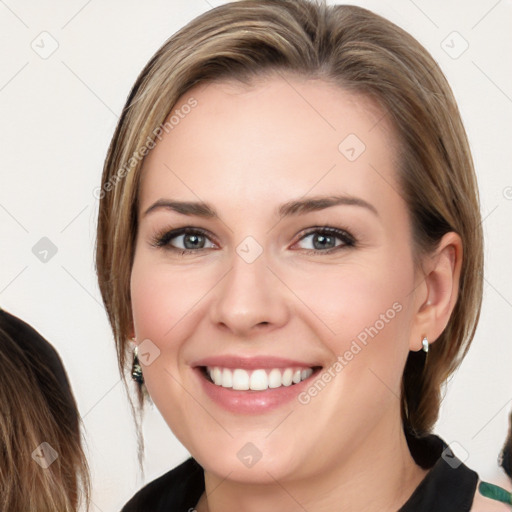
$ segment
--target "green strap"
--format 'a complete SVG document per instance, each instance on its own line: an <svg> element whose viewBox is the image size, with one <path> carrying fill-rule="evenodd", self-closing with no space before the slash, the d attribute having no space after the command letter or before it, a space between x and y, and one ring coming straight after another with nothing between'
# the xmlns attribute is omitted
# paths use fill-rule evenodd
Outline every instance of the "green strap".
<svg viewBox="0 0 512 512"><path fill-rule="evenodd" d="M502 502L508 504L512 504L512 493L496 485L486 482L481 481L479 485L479 491L481 495L488 498Z"/></svg>

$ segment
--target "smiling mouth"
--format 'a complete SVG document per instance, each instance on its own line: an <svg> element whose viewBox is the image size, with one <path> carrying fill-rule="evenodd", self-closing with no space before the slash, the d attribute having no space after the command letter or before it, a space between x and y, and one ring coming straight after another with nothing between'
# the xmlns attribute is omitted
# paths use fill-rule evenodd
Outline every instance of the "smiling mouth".
<svg viewBox="0 0 512 512"><path fill-rule="evenodd" d="M228 368L216 366L201 366L200 369L203 376L210 382L219 387L240 391L265 391L269 389L274 389L292 386L310 378L314 374L318 373L322 367L317 366L313 367L297 367L257 369L250 370L239 368Z"/></svg>

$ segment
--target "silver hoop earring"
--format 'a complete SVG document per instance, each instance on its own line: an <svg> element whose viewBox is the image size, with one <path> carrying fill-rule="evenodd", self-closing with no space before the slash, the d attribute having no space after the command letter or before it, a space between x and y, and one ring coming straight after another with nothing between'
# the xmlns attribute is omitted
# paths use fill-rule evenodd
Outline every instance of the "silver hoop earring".
<svg viewBox="0 0 512 512"><path fill-rule="evenodd" d="M426 353L428 353L429 349L429 343L427 337L424 337L422 341L422 350Z"/></svg>

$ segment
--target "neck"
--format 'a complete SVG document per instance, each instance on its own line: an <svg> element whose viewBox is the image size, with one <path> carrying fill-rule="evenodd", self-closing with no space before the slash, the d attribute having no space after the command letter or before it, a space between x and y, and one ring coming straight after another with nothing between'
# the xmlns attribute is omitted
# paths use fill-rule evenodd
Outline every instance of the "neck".
<svg viewBox="0 0 512 512"><path fill-rule="evenodd" d="M280 512L293 512L300 508L313 512L325 512L335 510L377 512L396 511L403 505L428 472L416 465L409 451L401 425L396 423L390 428L383 428L379 424L348 457L340 456L337 463L323 472L306 479L295 480L291 477L280 480L271 479L267 484L255 484L235 482L205 471L205 492L196 506L197 512L233 512L241 510L252 512L264 510L280 510Z"/></svg>

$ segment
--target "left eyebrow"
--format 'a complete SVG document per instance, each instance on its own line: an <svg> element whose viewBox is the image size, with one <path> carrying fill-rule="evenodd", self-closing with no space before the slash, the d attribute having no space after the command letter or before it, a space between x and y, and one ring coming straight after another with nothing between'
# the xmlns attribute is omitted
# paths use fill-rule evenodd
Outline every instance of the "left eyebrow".
<svg viewBox="0 0 512 512"><path fill-rule="evenodd" d="M291 201L284 204L279 207L278 212L280 217L304 214L309 212L322 210L333 206L342 205L357 206L365 208L370 211L378 217L380 216L376 208L371 204L361 198L348 195L339 196L338 194L334 196L317 196L309 197L304 199Z"/></svg>
<svg viewBox="0 0 512 512"><path fill-rule="evenodd" d="M353 196L345 195L342 196L337 195L333 196L315 196L302 199L289 201L279 206L276 212L280 217L286 217L305 214L310 212L322 210L331 207L341 205L358 206L368 210L379 217L377 209L371 204L361 198ZM213 205L200 201L179 201L163 199L159 199L143 213L144 217L153 211L161 209L171 210L184 215L191 216L196 216L206 218L220 218Z"/></svg>

